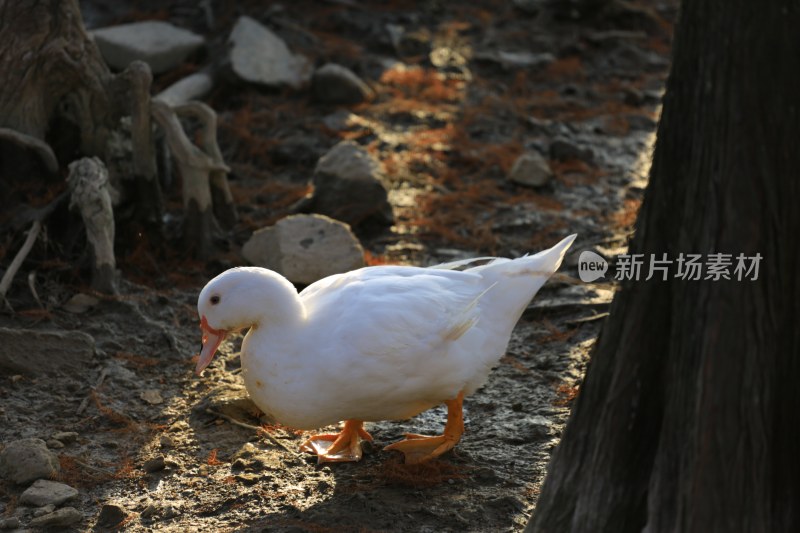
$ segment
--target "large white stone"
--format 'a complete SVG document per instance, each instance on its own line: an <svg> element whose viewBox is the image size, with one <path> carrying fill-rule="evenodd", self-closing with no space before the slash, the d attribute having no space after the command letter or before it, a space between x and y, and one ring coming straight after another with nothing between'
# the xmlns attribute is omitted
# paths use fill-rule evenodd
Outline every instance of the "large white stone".
<svg viewBox="0 0 800 533"><path fill-rule="evenodd" d="M91 34L94 38L104 58L109 65L120 70L125 68L134 60L141 60L147 62L154 74L164 72L180 65L188 55L202 46L205 41L203 37L163 21L144 21L93 30Z"/></svg>
<svg viewBox="0 0 800 533"><path fill-rule="evenodd" d="M49 451L44 441L36 438L29 438L13 441L7 444L0 454L0 476L18 484L25 484L38 479L51 477L60 471L60 464L58 459L53 453Z"/></svg>
<svg viewBox="0 0 800 533"><path fill-rule="evenodd" d="M53 505L57 506L78 496L78 490L63 483L42 479L38 479L31 486L22 493L19 500L21 504L39 507L49 505Z"/></svg>
<svg viewBox="0 0 800 533"><path fill-rule="evenodd" d="M273 226L257 230L245 244L242 252L245 258L253 264L274 270L295 283L308 284L328 276L364 267L363 248L346 224L321 215L294 215L282 219Z"/></svg>
<svg viewBox="0 0 800 533"><path fill-rule="evenodd" d="M255 20L247 16L240 17L230 35L231 50L230 54L231 68L236 75L245 81L275 87L286 85L298 87L310 78L311 66L305 57L293 54L281 38Z"/></svg>

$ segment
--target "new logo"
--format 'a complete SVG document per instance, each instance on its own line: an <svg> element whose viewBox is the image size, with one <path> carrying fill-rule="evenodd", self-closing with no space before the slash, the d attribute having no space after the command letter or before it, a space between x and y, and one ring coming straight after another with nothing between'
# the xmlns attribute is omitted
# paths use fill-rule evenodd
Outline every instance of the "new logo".
<svg viewBox="0 0 800 533"><path fill-rule="evenodd" d="M580 279L584 282L592 282L604 276L608 269L608 263L603 257L592 251L584 251L579 255L578 272Z"/></svg>

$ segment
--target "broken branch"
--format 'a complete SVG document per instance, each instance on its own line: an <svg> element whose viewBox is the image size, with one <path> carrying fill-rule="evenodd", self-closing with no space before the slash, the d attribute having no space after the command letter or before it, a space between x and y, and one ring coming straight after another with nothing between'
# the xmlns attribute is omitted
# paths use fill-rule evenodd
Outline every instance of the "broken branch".
<svg viewBox="0 0 800 533"><path fill-rule="evenodd" d="M5 296L12 282L14 277L27 256L30 252L41 230L42 225L40 220L35 220L32 225L29 231L26 239L21 248L14 258L0 281L0 297L5 301Z"/></svg>

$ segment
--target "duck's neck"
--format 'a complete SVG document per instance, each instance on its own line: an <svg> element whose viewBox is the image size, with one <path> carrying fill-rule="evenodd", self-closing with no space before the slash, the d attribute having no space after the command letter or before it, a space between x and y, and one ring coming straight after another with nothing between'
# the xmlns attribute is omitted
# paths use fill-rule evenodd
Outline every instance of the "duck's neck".
<svg viewBox="0 0 800 533"><path fill-rule="evenodd" d="M257 328L292 330L300 326L306 320L306 310L300 299L296 289L288 280L276 273L267 271L252 288L252 293L245 295L246 303L243 310L251 319L250 325Z"/></svg>

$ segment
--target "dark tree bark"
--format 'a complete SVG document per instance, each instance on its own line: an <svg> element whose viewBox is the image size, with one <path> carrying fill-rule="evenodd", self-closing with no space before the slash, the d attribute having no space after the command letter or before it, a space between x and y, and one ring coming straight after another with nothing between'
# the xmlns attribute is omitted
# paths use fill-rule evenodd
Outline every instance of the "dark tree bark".
<svg viewBox="0 0 800 533"><path fill-rule="evenodd" d="M545 532L592 531L800 531L800 461L796 434L800 423L800 246L800 148L800 5L797 1L697 0L683 2L649 184L629 253L677 258L679 253L725 253L763 256L757 281L685 281L677 279L626 282L616 296L570 420L552 460L536 511L526 531Z"/></svg>
<svg viewBox="0 0 800 533"><path fill-rule="evenodd" d="M117 224L120 229L137 232L142 225L154 242L162 242L163 200L159 181L152 119L163 115L150 95L152 76L148 64L134 60L122 73L112 73L102 58L99 50L85 30L77 0L0 0L0 167L0 196L13 205L15 185L25 180L60 180L69 163L83 156L97 157L108 171L115 205L121 204L116 217L135 224ZM201 103L180 101L209 90L213 77L209 71L194 75L192 83L179 83L180 89L170 88L171 105L162 104L171 115L183 109L198 116L203 125L203 151L191 146L180 123L175 119L173 128L166 132L170 146L180 151L174 154L183 175L187 213L184 236L187 250L206 258L212 251L214 229L219 228L215 215L224 229L231 229L238 219L227 179L228 168L224 163L216 139L216 113ZM110 287L106 276L94 275L94 287Z"/></svg>

